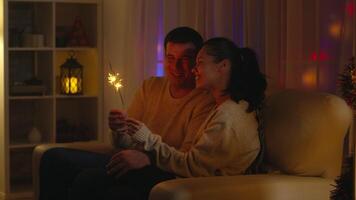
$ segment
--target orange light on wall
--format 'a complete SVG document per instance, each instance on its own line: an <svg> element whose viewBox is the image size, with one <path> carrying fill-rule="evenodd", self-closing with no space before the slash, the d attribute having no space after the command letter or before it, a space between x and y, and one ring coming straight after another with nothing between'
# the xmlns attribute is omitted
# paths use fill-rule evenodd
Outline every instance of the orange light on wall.
<svg viewBox="0 0 356 200"><path fill-rule="evenodd" d="M302 75L302 82L303 86L307 89L315 89L317 85L317 72L316 68L308 68Z"/></svg>
<svg viewBox="0 0 356 200"><path fill-rule="evenodd" d="M337 39L340 37L341 31L342 25L341 27L341 22L337 21L335 23L334 21L331 25L330 23L329 30L329 34L333 37Z"/></svg>

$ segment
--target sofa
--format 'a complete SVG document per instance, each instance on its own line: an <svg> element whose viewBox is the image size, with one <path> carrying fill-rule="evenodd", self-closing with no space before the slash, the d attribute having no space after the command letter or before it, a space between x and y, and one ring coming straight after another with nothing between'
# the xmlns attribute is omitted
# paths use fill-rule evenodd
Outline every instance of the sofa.
<svg viewBox="0 0 356 200"><path fill-rule="evenodd" d="M351 142L346 142L348 137L352 132L353 113L344 100L332 94L313 92L307 92L288 90L272 95L267 98L263 113L264 129L264 166L266 173L247 175L189 178L183 178L161 182L154 187L150 194L150 200L205 200L209 199L230 200L242 199L253 200L308 200L329 199L331 190L333 190L334 180L341 173L343 157L348 154ZM59 147L72 148L104 153L110 153L114 149L109 145L98 142L76 142L78 143L55 144L45 144L37 146L34 151L33 162L34 190L36 200L39 192L39 183L38 172L41 155L50 148Z"/></svg>

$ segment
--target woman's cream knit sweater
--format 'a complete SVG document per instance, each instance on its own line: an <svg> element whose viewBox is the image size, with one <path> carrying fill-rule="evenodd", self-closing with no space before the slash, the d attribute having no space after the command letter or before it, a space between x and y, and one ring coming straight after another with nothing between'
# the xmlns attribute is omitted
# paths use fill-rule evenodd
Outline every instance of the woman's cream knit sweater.
<svg viewBox="0 0 356 200"><path fill-rule="evenodd" d="M174 173L178 176L185 177L228 175L235 175L244 173L258 155L260 147L260 143L258 133L258 124L256 120L255 112L247 113L248 102L242 101L238 103L231 100L227 100L213 110L200 128L195 138L192 142L191 147L186 151L180 151L175 148L164 143L159 135L153 133L142 123L140 129L132 135L132 139L141 144L146 151L156 151L156 162L157 166L164 170Z"/></svg>

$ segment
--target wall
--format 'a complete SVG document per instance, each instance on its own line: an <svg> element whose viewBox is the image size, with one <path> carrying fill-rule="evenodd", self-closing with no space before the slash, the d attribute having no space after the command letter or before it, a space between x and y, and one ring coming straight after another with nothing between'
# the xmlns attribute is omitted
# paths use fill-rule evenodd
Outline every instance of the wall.
<svg viewBox="0 0 356 200"><path fill-rule="evenodd" d="M6 170L6 166L2 163L7 163L9 162L5 162L7 158L6 144L8 143L7 140L8 139L5 135L5 117L6 113L5 108L5 90L6 86L5 75L5 70L4 65L5 67L4 52L4 10L5 4L4 0L0 0L0 82L2 83L0 89L0 164L1 162L0 169L0 200L7 191L7 187L6 178L7 175Z"/></svg>

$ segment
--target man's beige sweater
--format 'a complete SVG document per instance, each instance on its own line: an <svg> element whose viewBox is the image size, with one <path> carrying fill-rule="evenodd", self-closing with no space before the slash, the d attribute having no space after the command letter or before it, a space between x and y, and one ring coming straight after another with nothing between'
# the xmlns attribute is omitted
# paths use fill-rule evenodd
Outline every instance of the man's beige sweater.
<svg viewBox="0 0 356 200"><path fill-rule="evenodd" d="M169 82L166 78L160 77L153 77L145 81L141 87L137 92L127 112L129 117L140 121L146 124L146 126L156 134L168 145L182 151L189 149L195 136L197 133L199 128L215 105L213 96L208 91L195 89L185 96L181 98L173 98L170 93L169 86ZM116 147L121 148L133 147L135 144L128 135L113 132L113 142Z"/></svg>
<svg viewBox="0 0 356 200"><path fill-rule="evenodd" d="M222 175L235 175L244 173L258 155L260 147L258 132L258 124L256 120L255 112L247 113L248 102L242 101L238 103L231 100L227 100L218 107L214 109L205 121L195 136L191 148L187 151L181 151L164 142L161 136L153 133L154 131L142 124L140 129L136 133L132 135L132 139L142 144L145 150L149 151L154 150L156 153L156 161L157 166L164 170L174 173L179 176L184 177L211 176Z"/></svg>

